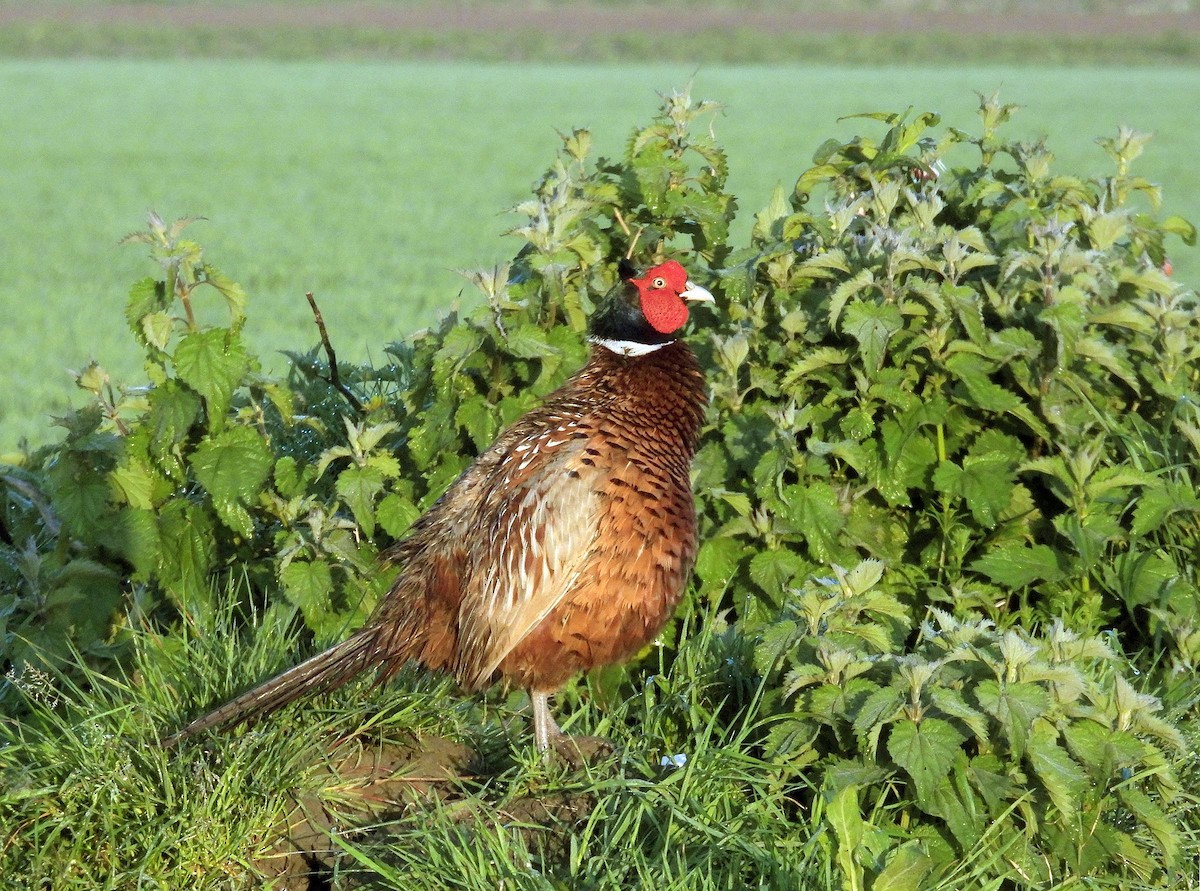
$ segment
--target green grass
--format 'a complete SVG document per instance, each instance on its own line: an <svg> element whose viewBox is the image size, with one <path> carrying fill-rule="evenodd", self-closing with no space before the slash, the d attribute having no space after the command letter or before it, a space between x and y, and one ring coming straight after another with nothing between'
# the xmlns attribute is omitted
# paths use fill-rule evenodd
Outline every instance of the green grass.
<svg viewBox="0 0 1200 891"><path fill-rule="evenodd" d="M318 871L336 888L429 889L663 888L678 891L761 889L828 891L843 887L819 796L812 803L805 766L761 757L758 742L769 728L759 717L757 684L741 643L716 616L691 617L674 664L655 666L653 653L630 677L646 679L633 689L580 681L560 696L557 710L565 731L612 739L617 751L576 770L542 758L533 750L523 694L458 695L446 679L408 670L383 688L359 681L329 696L290 707L247 729L209 733L166 751L156 741L203 707L295 661L299 644L282 610L273 610L247 630L226 606L211 627L192 628L184 637L136 632L128 677L111 679L88 671L80 685L28 671L17 680L27 708L19 721L0 717L0 871L16 889L119 891L133 887L207 891L261 887L256 875L308 869L295 851L319 852ZM941 891L988 887L997 851L987 838L960 860L952 873L927 875L920 888ZM397 772L361 770L381 757L397 759ZM1064 877L1039 891L1082 888L1078 878ZM1179 777L1185 789L1196 788L1195 758ZM662 758L686 754L682 768L662 764ZM1184 795L1182 812L1194 810L1194 796ZM1086 888L1117 887L1094 877ZM238 601L237 591L227 591L222 603ZM1122 891L1151 887L1127 882Z"/></svg>
<svg viewBox="0 0 1200 891"><path fill-rule="evenodd" d="M155 741L198 707L272 671L294 654L297 640L278 621L267 621L249 638L236 632L227 611L223 620L186 640L139 634L130 680L114 681L88 674L89 693L69 684L65 698L52 700L33 674L20 680L31 711L20 723L0 720L0 872L28 888L119 889L138 887L213 889L255 887L255 870L284 868L281 824L303 845L303 813L333 818L335 846L324 869L342 879L366 867L376 874L370 888L495 888L502 879L517 888L644 886L704 889L754 887L793 888L802 877L814 888L835 887L803 822L798 825L787 793L804 779L754 757L746 743L754 728L753 694L721 719L732 692L716 636L696 630L672 670L652 676L642 693L613 699L602 709L578 695L559 712L568 731L600 733L617 743L618 753L580 771L545 762L532 748L523 699L455 697L446 681L410 673L383 689L359 683L319 702L289 709L248 730L201 737L166 752ZM366 788L331 771L390 748L425 754L425 761L400 769L409 779L372 776L378 785ZM444 752L473 751L475 760L443 776ZM684 768L663 767L661 756L680 752L688 755Z"/></svg>
<svg viewBox="0 0 1200 891"><path fill-rule="evenodd" d="M825 138L871 128L870 122L836 120L849 112L907 107L938 110L953 124L974 129L975 91L1001 90L1002 98L1025 105L1017 127L1031 136L1048 133L1062 172L1102 173L1107 162L1092 140L1124 123L1159 134L1138 167L1166 190L1165 210L1200 219L1199 144L1185 106L1200 90L1200 71L1191 69L903 68L496 65L402 63L150 62L96 60L0 62L0 168L8 173L0 198L0 303L7 320L0 333L4 372L0 411L0 454L25 436L35 445L51 438L47 417L64 409L73 390L65 371L97 358L119 382L140 383L138 361L121 314L129 283L150 272L140 251L115 244L153 209L168 217L197 213L210 219L196 231L215 263L248 288L251 339L263 350L304 348L316 341L304 291L316 293L339 351L348 359L382 358L382 347L474 295L455 269L495 264L517 247L499 236L514 220L502 212L526 195L559 146L555 130L591 127L600 153L613 152L657 104L656 94L695 78L695 92L728 107L714 124L730 154L732 190L741 198L740 235L779 181L788 188ZM1191 283L1200 278L1200 257L1179 247L1176 276Z"/></svg>

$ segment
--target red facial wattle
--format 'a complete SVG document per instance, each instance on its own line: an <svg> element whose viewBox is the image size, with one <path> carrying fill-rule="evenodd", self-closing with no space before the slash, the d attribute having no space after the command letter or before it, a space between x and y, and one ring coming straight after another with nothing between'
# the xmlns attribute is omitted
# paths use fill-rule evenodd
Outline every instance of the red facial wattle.
<svg viewBox="0 0 1200 891"><path fill-rule="evenodd" d="M677 261L668 261L647 271L642 278L633 280L633 284L638 288L642 312L649 324L659 333L670 334L676 331L686 323L689 315L688 308L681 294L688 288L687 273Z"/></svg>
<svg viewBox="0 0 1200 891"><path fill-rule="evenodd" d="M647 320L656 331L663 334L671 334L683 326L688 318L688 307L675 293L660 290L642 292L642 310Z"/></svg>

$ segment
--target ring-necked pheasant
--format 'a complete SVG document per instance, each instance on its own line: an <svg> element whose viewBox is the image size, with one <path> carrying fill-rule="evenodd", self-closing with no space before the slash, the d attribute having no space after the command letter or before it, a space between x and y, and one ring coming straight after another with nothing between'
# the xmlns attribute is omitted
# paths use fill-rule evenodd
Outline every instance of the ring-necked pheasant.
<svg viewBox="0 0 1200 891"><path fill-rule="evenodd" d="M167 745L205 729L255 719L301 696L337 687L370 668L384 681L412 659L430 669L450 671L464 689L475 692L500 680L530 691L537 747L544 750L562 736L549 710L549 697L576 673L626 660L656 636L678 603L696 556L696 521L689 472L706 400L703 376L694 354L677 336L688 317L687 301L714 301L710 292L690 282L681 264L669 260L637 277L631 273L601 301L590 322L591 356L584 367L540 405L504 430L387 555L403 569L367 624L354 635L199 718L165 741Z"/></svg>

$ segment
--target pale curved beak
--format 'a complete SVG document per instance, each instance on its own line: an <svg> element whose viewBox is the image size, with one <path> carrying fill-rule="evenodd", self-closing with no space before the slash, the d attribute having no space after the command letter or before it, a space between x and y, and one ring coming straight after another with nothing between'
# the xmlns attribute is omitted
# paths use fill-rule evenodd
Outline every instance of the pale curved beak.
<svg viewBox="0 0 1200 891"><path fill-rule="evenodd" d="M706 289L688 280L685 284L685 290L681 292L679 296L686 301L695 302L699 302L716 303L713 295Z"/></svg>

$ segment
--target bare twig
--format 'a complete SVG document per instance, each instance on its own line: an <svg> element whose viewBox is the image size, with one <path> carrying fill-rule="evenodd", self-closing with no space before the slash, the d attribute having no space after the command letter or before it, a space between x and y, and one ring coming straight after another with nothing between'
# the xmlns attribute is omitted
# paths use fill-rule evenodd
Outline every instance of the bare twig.
<svg viewBox="0 0 1200 891"><path fill-rule="evenodd" d="M306 292L306 298L312 310L320 335L321 341L327 356L329 368L329 377L326 381L339 392L356 411L363 412L363 405L358 399L341 381L335 352L332 345L321 313L312 292Z"/></svg>
<svg viewBox="0 0 1200 891"><path fill-rule="evenodd" d="M630 230L623 216L618 208L614 207L613 209L613 213L616 220L623 232L628 237L630 234Z"/></svg>
<svg viewBox="0 0 1200 891"><path fill-rule="evenodd" d="M636 233L633 233L624 259L631 259L637 243L644 231L644 227L639 227ZM614 217L626 237L630 237L631 233L630 229L624 217L618 208L613 208Z"/></svg>

